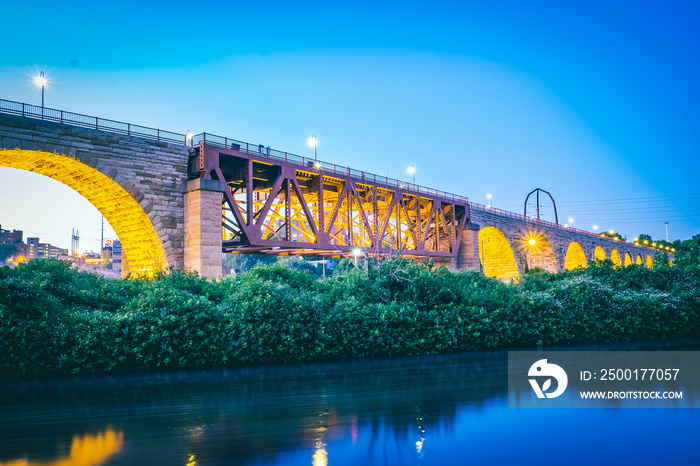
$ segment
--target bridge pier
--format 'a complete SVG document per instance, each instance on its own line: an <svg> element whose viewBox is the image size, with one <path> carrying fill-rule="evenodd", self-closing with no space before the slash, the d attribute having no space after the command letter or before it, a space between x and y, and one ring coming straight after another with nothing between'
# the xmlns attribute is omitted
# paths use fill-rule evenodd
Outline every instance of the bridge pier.
<svg viewBox="0 0 700 466"><path fill-rule="evenodd" d="M480 226L474 223L466 223L463 230L457 256L453 261L456 261L456 270L480 270L481 268L478 251L478 235Z"/></svg>
<svg viewBox="0 0 700 466"><path fill-rule="evenodd" d="M185 270L198 272L202 276L208 278L220 278L222 274L222 228L221 217L223 194L227 185L223 182L209 179L195 179L187 182L184 187L185 221L184 262Z"/></svg>

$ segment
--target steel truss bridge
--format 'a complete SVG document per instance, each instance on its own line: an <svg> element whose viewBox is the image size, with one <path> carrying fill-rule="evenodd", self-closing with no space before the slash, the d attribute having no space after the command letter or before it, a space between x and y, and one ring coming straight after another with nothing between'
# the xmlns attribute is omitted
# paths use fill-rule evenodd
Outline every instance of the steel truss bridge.
<svg viewBox="0 0 700 466"><path fill-rule="evenodd" d="M226 183L222 207L223 247L225 252L321 256L348 256L359 250L374 257L401 252L407 257L453 258L458 251L464 226L471 214L467 198L352 169L243 142L203 133L192 138L188 170L190 179L201 178L218 180Z"/></svg>

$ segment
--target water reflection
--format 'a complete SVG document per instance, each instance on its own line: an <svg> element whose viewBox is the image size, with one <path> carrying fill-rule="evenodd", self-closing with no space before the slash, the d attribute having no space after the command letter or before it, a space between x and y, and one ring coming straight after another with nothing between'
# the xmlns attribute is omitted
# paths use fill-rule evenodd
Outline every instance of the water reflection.
<svg viewBox="0 0 700 466"><path fill-rule="evenodd" d="M633 450L631 444L641 442L647 463L672 451L676 458L693 450L685 439L700 435L700 424L694 410L653 410L641 414L634 410L509 410L507 406L507 352L503 351L388 360L314 364L114 377L101 377L45 382L0 382L0 449L0 465L99 464L109 459L109 465L145 464L197 466L226 464L330 466L369 464L462 464L468 456L470 464L505 464L514 462L524 464L603 463ZM536 448L544 431L554 443L551 448L572 461L541 457ZM84 463L75 455L82 451L103 451L104 457L83 455ZM664 425L648 438L648 426ZM617 443L608 442L617 435Z"/></svg>
<svg viewBox="0 0 700 466"><path fill-rule="evenodd" d="M97 466L102 464L109 458L121 450L123 441L123 433L110 428L108 428L105 432L94 435L87 434L74 436L72 440L68 456L54 461L29 460L25 458L12 460L7 462L0 462L0 466Z"/></svg>

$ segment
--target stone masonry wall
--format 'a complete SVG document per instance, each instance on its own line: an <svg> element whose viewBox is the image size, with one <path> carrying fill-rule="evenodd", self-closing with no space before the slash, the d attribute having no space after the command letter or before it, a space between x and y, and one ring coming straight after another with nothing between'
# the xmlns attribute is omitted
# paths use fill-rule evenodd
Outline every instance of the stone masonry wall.
<svg viewBox="0 0 700 466"><path fill-rule="evenodd" d="M61 154L78 160L96 169L114 180L135 199L150 219L159 236L166 253L168 265L177 268L184 268L184 205L182 187L187 178L187 164L189 149L185 146L147 140L140 138L22 117L0 114L0 149L14 149L35 150Z"/></svg>

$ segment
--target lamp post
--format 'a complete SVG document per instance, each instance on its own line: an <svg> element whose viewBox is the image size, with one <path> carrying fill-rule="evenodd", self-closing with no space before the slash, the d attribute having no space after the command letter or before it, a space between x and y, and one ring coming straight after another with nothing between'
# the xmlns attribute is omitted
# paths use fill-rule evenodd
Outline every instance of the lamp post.
<svg viewBox="0 0 700 466"><path fill-rule="evenodd" d="M357 267L357 261L358 257L362 254L362 250L359 248L354 248L352 252L353 252L354 258L354 266Z"/></svg>
<svg viewBox="0 0 700 466"><path fill-rule="evenodd" d="M314 166L319 169L320 165L317 158L317 149L318 141L317 136L313 135L307 139L307 145L314 148Z"/></svg>
<svg viewBox="0 0 700 466"><path fill-rule="evenodd" d="M664 221L665 227L666 237L666 241L669 242L668 229L668 227L669 221Z"/></svg>
<svg viewBox="0 0 700 466"><path fill-rule="evenodd" d="M34 80L34 84L38 87L41 87L42 96L41 100L42 116L42 120L44 116L44 94L45 86L46 86L48 82L46 77L44 71L41 71L39 75L35 76Z"/></svg>
<svg viewBox="0 0 700 466"><path fill-rule="evenodd" d="M407 167L407 174L412 175L413 182L414 188L415 190L415 177L416 169L415 165L412 164Z"/></svg>
<svg viewBox="0 0 700 466"><path fill-rule="evenodd" d="M492 201L493 197L492 193L488 192L486 196L489 201L489 208L492 208Z"/></svg>

